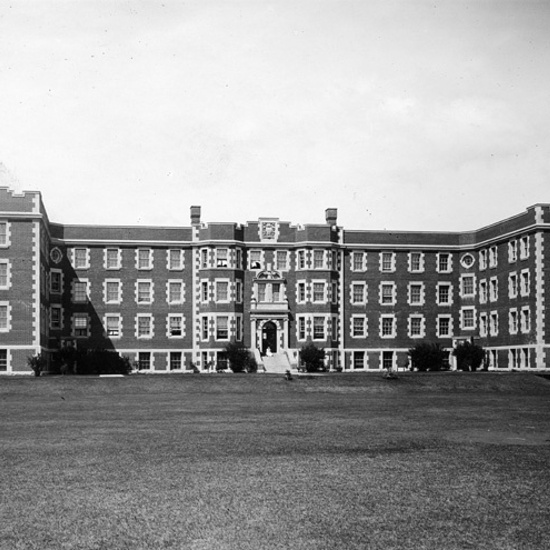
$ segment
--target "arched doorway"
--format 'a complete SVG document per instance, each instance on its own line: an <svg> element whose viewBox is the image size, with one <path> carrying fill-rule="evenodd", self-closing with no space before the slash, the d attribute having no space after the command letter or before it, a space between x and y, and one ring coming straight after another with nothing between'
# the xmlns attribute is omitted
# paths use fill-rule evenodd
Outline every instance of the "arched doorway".
<svg viewBox="0 0 550 550"><path fill-rule="evenodd" d="M269 349L271 353L277 353L277 327L275 323L270 320L263 325L262 330L262 354L265 355Z"/></svg>

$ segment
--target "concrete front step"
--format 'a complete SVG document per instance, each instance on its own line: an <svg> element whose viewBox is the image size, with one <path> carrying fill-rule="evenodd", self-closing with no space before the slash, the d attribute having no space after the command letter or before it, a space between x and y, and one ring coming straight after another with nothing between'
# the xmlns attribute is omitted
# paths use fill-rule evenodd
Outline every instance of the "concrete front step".
<svg viewBox="0 0 550 550"><path fill-rule="evenodd" d="M285 353L281 353L268 356L264 356L262 359L266 372L271 373L285 373L286 371L291 369L291 366L287 356Z"/></svg>

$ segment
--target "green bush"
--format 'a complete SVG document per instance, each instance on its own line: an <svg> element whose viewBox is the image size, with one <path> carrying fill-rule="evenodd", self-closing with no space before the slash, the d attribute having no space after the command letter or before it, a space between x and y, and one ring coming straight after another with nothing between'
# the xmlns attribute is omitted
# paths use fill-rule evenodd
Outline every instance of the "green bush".
<svg viewBox="0 0 550 550"><path fill-rule="evenodd" d="M438 343L420 342L413 348L409 349L408 354L410 358L412 368L421 371L438 371L447 369L448 365L447 361L448 357L448 352Z"/></svg>
<svg viewBox="0 0 550 550"><path fill-rule="evenodd" d="M247 372L256 372L257 368L257 363L250 350L241 343L233 341L226 344L225 349L227 359L229 362L229 366L234 373Z"/></svg>
<svg viewBox="0 0 550 550"><path fill-rule="evenodd" d="M38 355L32 356L27 357L27 362L28 366L32 369L36 377L40 376L41 372L45 371L47 366L47 361L46 357L39 353Z"/></svg>
<svg viewBox="0 0 550 550"><path fill-rule="evenodd" d="M324 364L325 353L324 349L318 347L311 342L302 347L299 353L300 361L304 366L307 372L314 372L325 369Z"/></svg>
<svg viewBox="0 0 550 550"><path fill-rule="evenodd" d="M485 352L484 348L477 344L467 341L458 344L452 353L457 358L457 369L465 371L476 371L481 365L485 357Z"/></svg>

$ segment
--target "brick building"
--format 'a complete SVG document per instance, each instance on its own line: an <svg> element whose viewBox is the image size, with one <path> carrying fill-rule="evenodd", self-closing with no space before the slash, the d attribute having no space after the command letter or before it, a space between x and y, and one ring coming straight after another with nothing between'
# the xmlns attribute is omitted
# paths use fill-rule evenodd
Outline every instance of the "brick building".
<svg viewBox="0 0 550 550"><path fill-rule="evenodd" d="M0 187L0 373L29 372L25 358L41 351L50 357L68 340L80 347L111 349L129 356L141 369L158 372L190 370L193 363L203 370L213 363L225 363L225 343L234 340L243 342L269 370L296 364L298 349L311 340L326 350L327 367L347 370L371 370L407 366L407 350L420 341L438 342L450 351L458 340L473 338L486 348L490 369L550 369L550 321L546 288L550 273L550 205L538 204L513 217L471 232L406 232L347 230L338 226L336 209L326 210L326 223L297 225L271 218L243 223L201 223L199 207L192 207L189 227L131 227L66 225L49 221L39 192L18 193Z"/></svg>

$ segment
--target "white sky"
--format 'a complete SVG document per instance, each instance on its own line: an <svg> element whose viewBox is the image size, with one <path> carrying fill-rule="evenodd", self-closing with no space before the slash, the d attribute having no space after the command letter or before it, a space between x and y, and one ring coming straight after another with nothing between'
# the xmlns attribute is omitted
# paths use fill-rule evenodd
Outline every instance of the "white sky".
<svg viewBox="0 0 550 550"><path fill-rule="evenodd" d="M243 222L269 216L298 223L323 223L326 207L338 207L338 223L349 229L471 230L518 213L536 202L550 202L550 7L548 0L402 1L374 0L104 1L3 0L0 4L0 162L16 177L16 188L41 190L51 220L65 223L188 225L190 204L202 205L202 220Z"/></svg>

